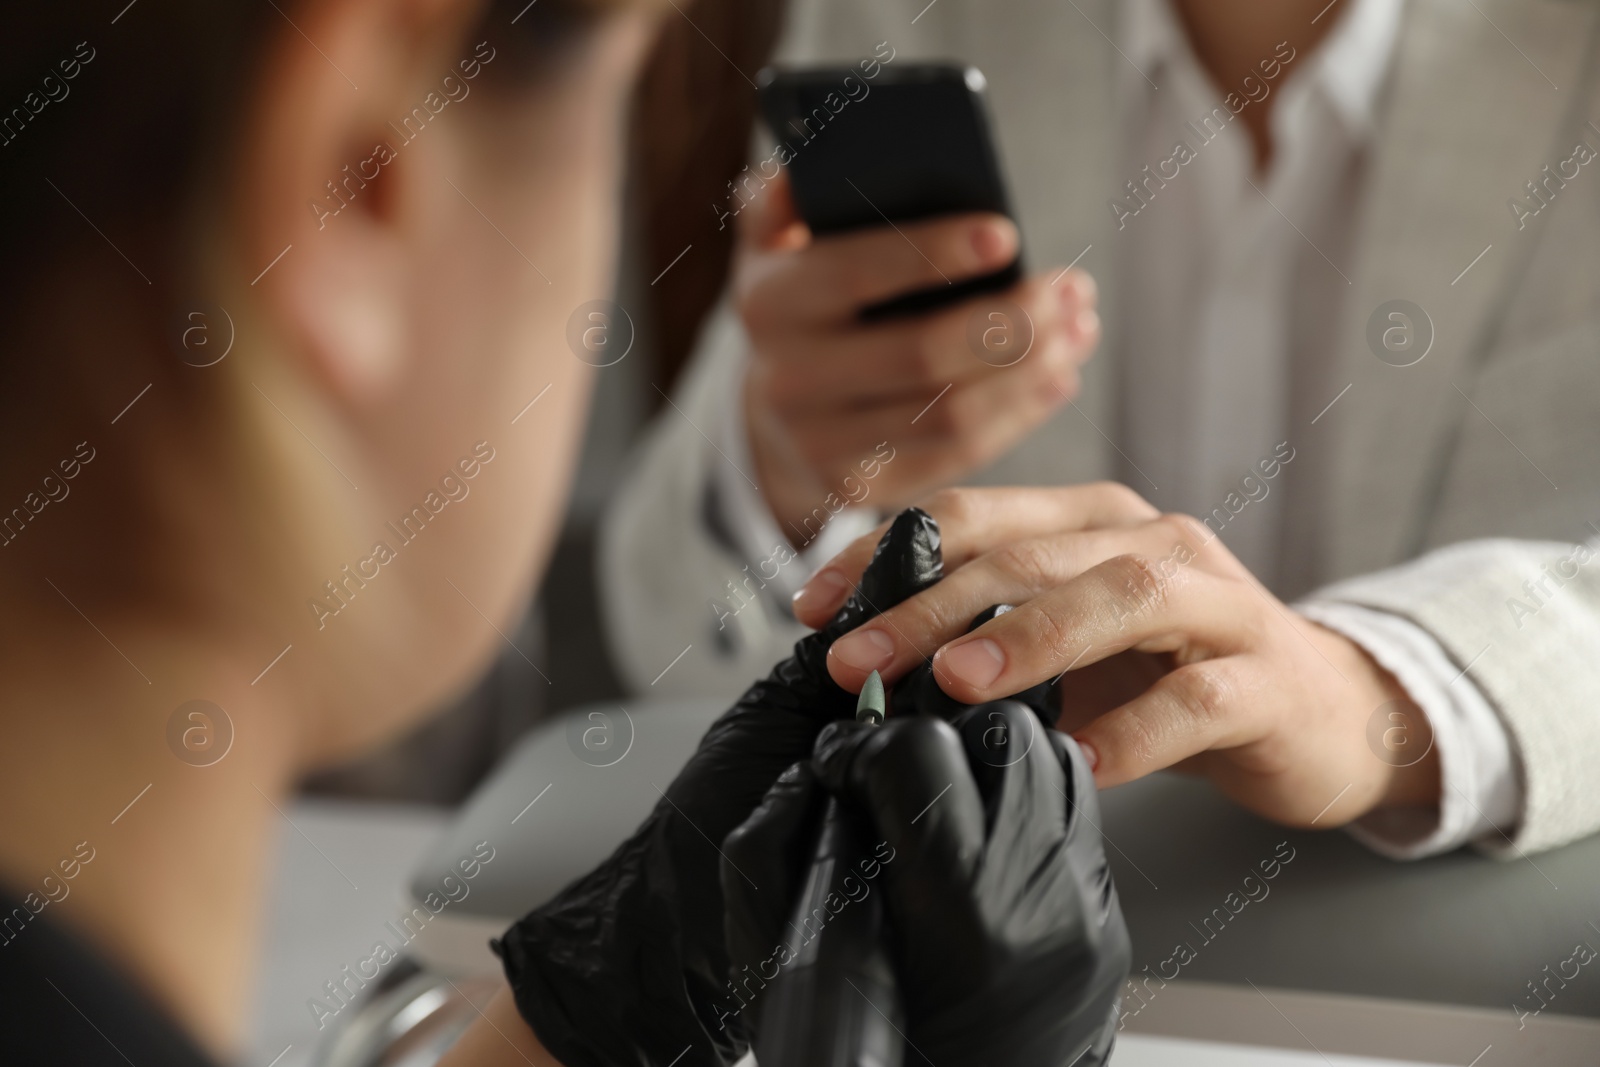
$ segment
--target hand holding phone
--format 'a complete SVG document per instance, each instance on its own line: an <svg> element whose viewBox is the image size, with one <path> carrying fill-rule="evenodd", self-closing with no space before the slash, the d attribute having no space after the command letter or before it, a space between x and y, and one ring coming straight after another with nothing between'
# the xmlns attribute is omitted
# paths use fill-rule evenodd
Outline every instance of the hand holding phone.
<svg viewBox="0 0 1600 1067"><path fill-rule="evenodd" d="M1008 451L1078 391L1078 369L1092 354L1100 333L1094 281L1085 272L1052 265L997 292L981 293L913 314L862 317L862 311L911 295L995 277L1019 262L1021 235L1005 210L970 209L908 217L908 201L893 191L896 181L915 195L915 183L831 166L829 142L813 117L813 138L802 144L792 132L774 158L788 159L775 178L754 189L736 220L740 230L732 283L735 307L750 339L750 357L742 397L757 482L781 530L797 548L810 542L822 523L846 501L891 510L964 477ZM853 220L845 209L824 212L814 196L803 218L799 184L807 161L851 180L866 194ZM889 102L886 63L881 75L834 117L833 133L849 112L870 119L874 105ZM1021 358L997 360L975 341L1007 332ZM871 202L903 217L871 222ZM862 476L861 461L876 456L880 461L870 481ZM985 178L967 184L982 193Z"/></svg>

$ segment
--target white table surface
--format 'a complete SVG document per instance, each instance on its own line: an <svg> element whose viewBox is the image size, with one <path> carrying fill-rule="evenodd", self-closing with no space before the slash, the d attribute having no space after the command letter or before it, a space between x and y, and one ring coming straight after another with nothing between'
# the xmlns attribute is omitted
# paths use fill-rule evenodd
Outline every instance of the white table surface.
<svg viewBox="0 0 1600 1067"><path fill-rule="evenodd" d="M373 943L384 936L384 924L401 912L406 880L451 820L439 809L314 801L286 808L265 928L249 1039L237 1067L307 1067L320 1034L307 1003L342 967L370 954ZM1199 1041L1166 1033L1123 1033L1113 1067L1400 1067L1402 1061L1317 1052L1304 1036L1347 1028L1357 1015L1374 1026L1412 1023L1453 1032L1463 1046L1482 1047L1466 1031L1471 1018L1421 1019L1400 1004L1274 991L1271 1014L1255 1002L1260 990L1183 981L1162 995L1174 1028L1185 1034L1203 1033L1212 1040ZM1496 1033L1489 1038L1507 1047L1483 1050L1476 1067L1505 1067L1510 1064L1577 1062L1562 1054L1550 1059L1537 1052L1538 1036L1521 1035L1522 1047ZM1556 1028L1543 1035L1571 1049L1573 1038L1587 1045L1585 1034L1595 1034L1595 1063L1600 1063L1600 1030L1587 1021L1549 1020ZM1279 1020L1286 1024L1281 1049L1231 1044L1228 1037L1256 1036ZM1468 1067L1471 1049L1458 1059L1407 1059L1405 1064Z"/></svg>
<svg viewBox="0 0 1600 1067"><path fill-rule="evenodd" d="M1126 1033L1119 1041L1113 1059L1112 1067L1247 1067L1445 1067L1445 1065L1420 1065L1416 1062L1345 1056L1337 1054L1324 1055L1314 1051L1305 1052L1196 1041L1185 1039Z"/></svg>

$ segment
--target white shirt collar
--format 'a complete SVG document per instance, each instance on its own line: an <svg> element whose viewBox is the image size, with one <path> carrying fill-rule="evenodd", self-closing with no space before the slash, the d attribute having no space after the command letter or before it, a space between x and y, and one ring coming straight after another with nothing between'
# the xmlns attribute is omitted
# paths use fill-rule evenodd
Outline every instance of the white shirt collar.
<svg viewBox="0 0 1600 1067"><path fill-rule="evenodd" d="M1350 7L1312 56L1297 57L1300 61L1289 68L1286 85L1310 79L1309 85L1323 94L1352 135L1362 139L1373 130L1378 96L1395 53L1404 0L1333 0ZM1184 30L1168 0L1124 0L1120 48L1131 64L1148 77L1154 77L1161 68L1172 63L1186 63L1200 69ZM1338 12L1330 8L1323 16L1338 17Z"/></svg>
<svg viewBox="0 0 1600 1067"><path fill-rule="evenodd" d="M1403 0L1337 0L1354 5L1336 25L1313 58L1317 82L1352 133L1365 136L1374 129L1377 101L1393 59L1399 34Z"/></svg>

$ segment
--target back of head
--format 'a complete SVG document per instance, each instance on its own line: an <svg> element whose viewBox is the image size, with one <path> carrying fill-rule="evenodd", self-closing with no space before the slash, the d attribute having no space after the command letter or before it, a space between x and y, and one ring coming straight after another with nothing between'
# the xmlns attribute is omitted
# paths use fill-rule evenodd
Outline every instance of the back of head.
<svg viewBox="0 0 1600 1067"><path fill-rule="evenodd" d="M237 1040L275 803L305 770L397 732L475 675L533 591L565 499L594 371L566 343L573 314L611 292L627 101L654 15L626 0L93 0L85 5L17 5L0 36L0 566L0 672L9 680L0 757L0 810L30 813L0 830L0 885L26 886L149 783L133 811L95 839L95 868L52 915L86 933L213 1051ZM223 712L234 743L210 764L188 758L173 718L197 699Z"/></svg>

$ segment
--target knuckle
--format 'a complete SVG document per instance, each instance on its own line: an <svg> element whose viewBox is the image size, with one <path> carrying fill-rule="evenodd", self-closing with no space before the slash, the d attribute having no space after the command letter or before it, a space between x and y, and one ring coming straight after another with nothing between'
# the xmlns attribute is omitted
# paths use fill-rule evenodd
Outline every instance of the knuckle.
<svg viewBox="0 0 1600 1067"><path fill-rule="evenodd" d="M936 517L942 526L953 526L960 527L970 525L981 513L978 498L978 491L962 487L946 487L938 490L926 499L924 509Z"/></svg>
<svg viewBox="0 0 1600 1067"><path fill-rule="evenodd" d="M919 431L924 437L934 439L938 444L941 451L949 455L952 451L945 439L959 433L958 416L952 413L951 405L946 402L952 398L947 396L923 411L912 429Z"/></svg>
<svg viewBox="0 0 1600 1067"><path fill-rule="evenodd" d="M1122 725L1123 733L1122 744L1132 755L1132 762L1140 767L1154 764L1165 747L1167 729L1159 720L1147 715L1130 715Z"/></svg>
<svg viewBox="0 0 1600 1067"><path fill-rule="evenodd" d="M1031 539L1009 543L991 553L990 565L1032 590L1039 591L1055 583L1059 567L1059 557L1054 547L1047 540Z"/></svg>
<svg viewBox="0 0 1600 1067"><path fill-rule="evenodd" d="M1073 629L1066 620L1049 611L1040 610L1031 613L1029 621L1032 632L1030 638L1035 647L1060 652L1067 650L1074 637ZM1081 643L1082 637L1076 638Z"/></svg>
<svg viewBox="0 0 1600 1067"><path fill-rule="evenodd" d="M959 455L975 422L974 405L968 388L956 387L924 413L922 421L932 423L928 431L938 436L953 438L947 445L952 455Z"/></svg>
<svg viewBox="0 0 1600 1067"><path fill-rule="evenodd" d="M916 331L909 343L905 362L907 378L917 381L927 381L940 376L944 366L941 338L936 332L924 326Z"/></svg>
<svg viewBox="0 0 1600 1067"><path fill-rule="evenodd" d="M1164 575L1155 562L1143 555L1128 554L1111 558L1102 566L1112 593L1117 599L1128 598L1134 599L1145 609L1159 609L1166 604L1171 594L1172 576Z"/></svg>
<svg viewBox="0 0 1600 1067"><path fill-rule="evenodd" d="M1234 687L1224 670L1212 663L1201 663L1180 668L1168 677L1168 688L1170 696L1188 720L1200 727L1215 725L1225 720L1229 709L1234 703Z"/></svg>

